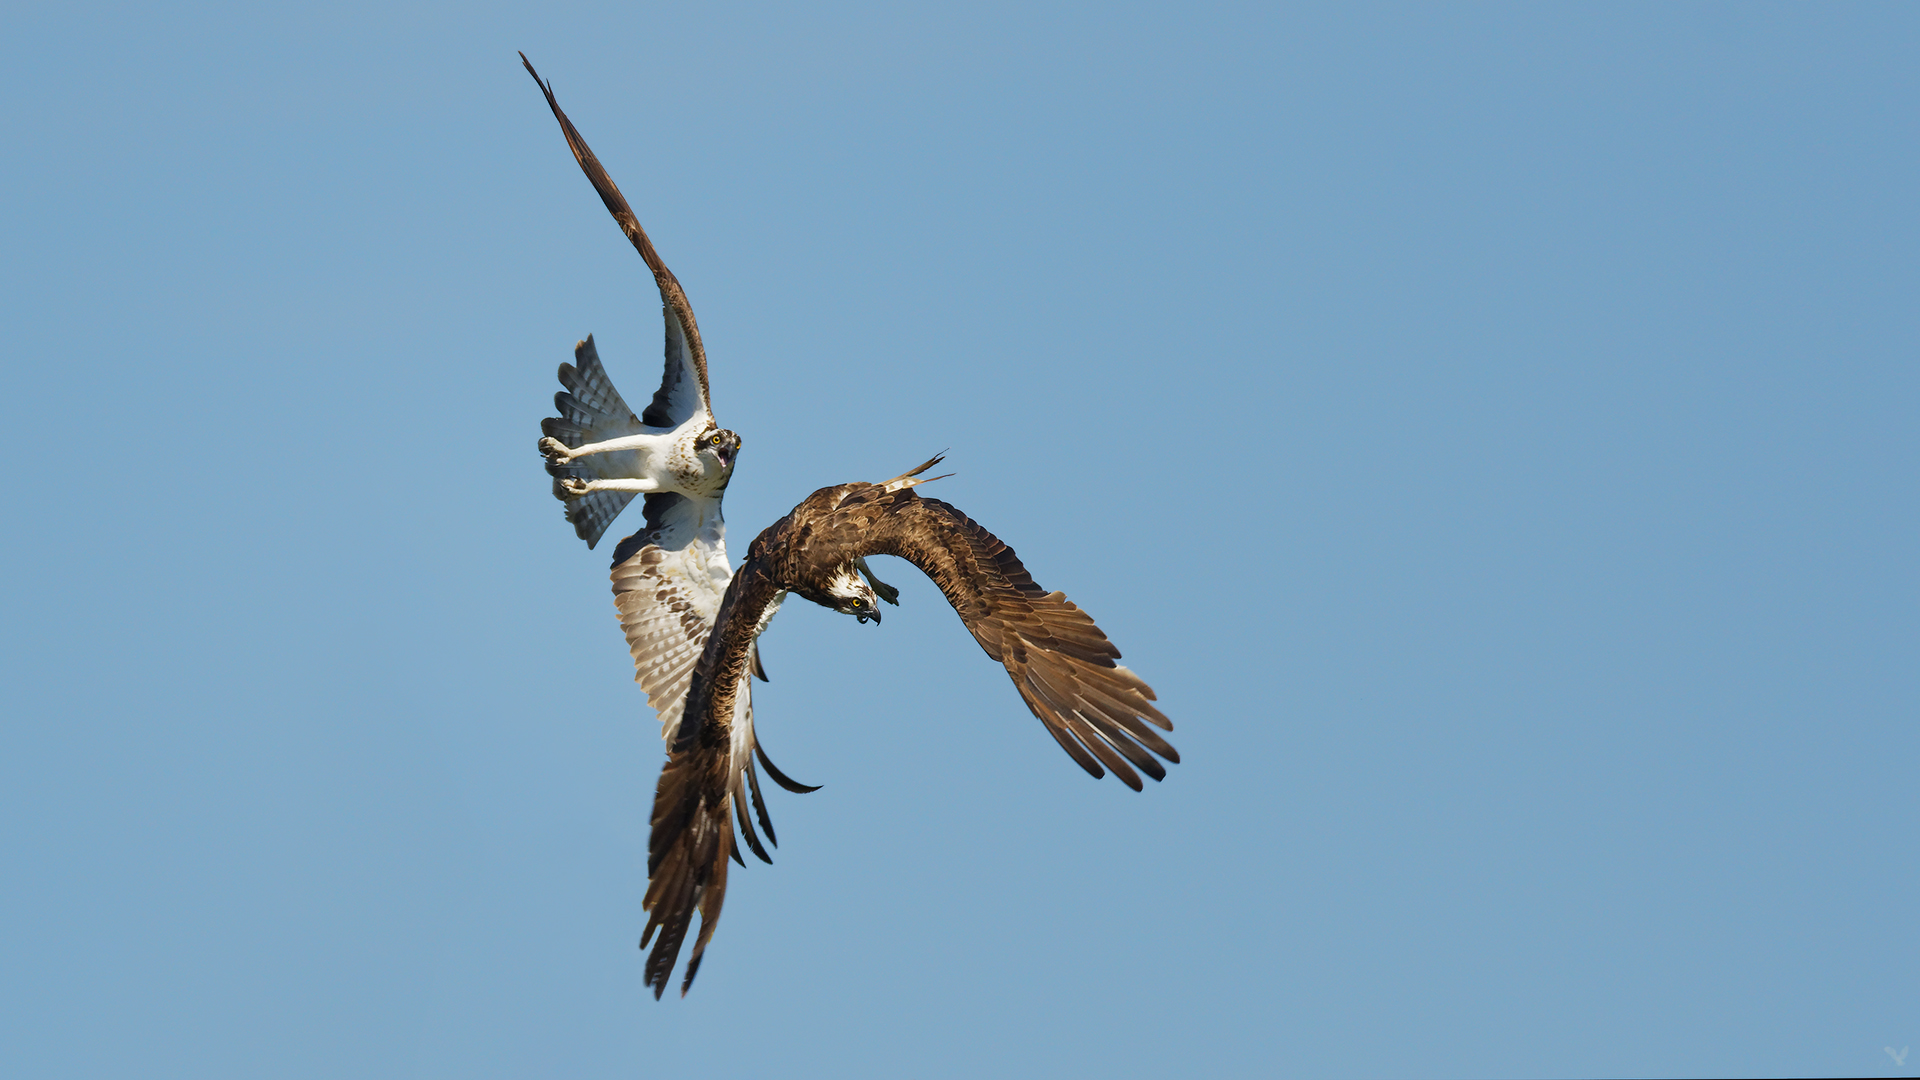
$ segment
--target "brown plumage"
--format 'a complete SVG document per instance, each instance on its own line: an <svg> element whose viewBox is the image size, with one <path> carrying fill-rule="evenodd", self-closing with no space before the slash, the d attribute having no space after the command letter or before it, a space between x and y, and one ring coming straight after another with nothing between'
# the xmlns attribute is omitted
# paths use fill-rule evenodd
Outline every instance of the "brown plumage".
<svg viewBox="0 0 1920 1080"><path fill-rule="evenodd" d="M1068 754L1095 778L1110 770L1135 791L1143 787L1139 772L1160 781L1166 772L1154 755L1178 763L1178 754L1155 729L1172 729L1146 683L1115 662L1121 655L1088 615L1060 593L1039 588L1009 546L953 507L915 494L916 477L940 458L884 484L853 483L819 490L757 537L730 584L693 674L680 727L657 787L649 848L648 923L641 947L660 933L646 962L646 982L663 993L696 910L702 925L680 989L690 987L722 908L729 856L741 862L732 837L736 819L751 849L765 859L746 812L742 778L752 757L751 733L736 725L755 640L787 592L861 618L878 618L873 590L859 578L864 556L886 554L907 559L933 579L986 653L1004 665L1021 697Z"/></svg>

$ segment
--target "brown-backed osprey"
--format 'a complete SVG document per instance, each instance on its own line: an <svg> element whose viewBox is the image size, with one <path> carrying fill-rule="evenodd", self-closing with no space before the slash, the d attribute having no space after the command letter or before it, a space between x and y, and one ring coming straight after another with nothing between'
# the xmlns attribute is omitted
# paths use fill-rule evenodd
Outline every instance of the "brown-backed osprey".
<svg viewBox="0 0 1920 1080"><path fill-rule="evenodd" d="M879 619L876 590L863 577L865 555L888 554L907 559L933 579L986 653L1004 665L1023 700L1067 753L1096 779L1108 769L1136 791L1143 787L1138 772L1161 780L1166 771L1153 755L1178 763L1178 754L1153 728L1172 729L1148 685L1116 661L1121 655L1088 615L1061 594L1040 589L1008 546L953 506L916 495L914 478L941 458L883 484L855 483L820 489L756 538L725 592L712 630L694 666L682 720L657 786L649 847L648 922L641 946L660 933L645 965L645 981L661 996L697 909L702 926L682 982L683 995L694 978L723 906L729 857L745 865L734 843L734 822L756 857L771 862L747 814L747 802L771 837L771 828L751 766L756 749L745 694L756 641L788 592L866 621Z"/></svg>

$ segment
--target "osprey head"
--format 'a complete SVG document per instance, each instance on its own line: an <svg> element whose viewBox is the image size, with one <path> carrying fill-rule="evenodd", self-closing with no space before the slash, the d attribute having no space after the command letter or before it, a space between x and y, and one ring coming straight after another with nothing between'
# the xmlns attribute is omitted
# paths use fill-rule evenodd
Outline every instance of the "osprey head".
<svg viewBox="0 0 1920 1080"><path fill-rule="evenodd" d="M703 458L717 461L722 474L730 473L742 442L739 436L731 430L720 428L714 428L703 434L696 443L696 452Z"/></svg>
<svg viewBox="0 0 1920 1080"><path fill-rule="evenodd" d="M877 624L882 620L877 607L878 596L858 572L856 564L850 562L837 567L827 581L821 596L808 596L807 598L845 614L852 614L863 624L870 619Z"/></svg>

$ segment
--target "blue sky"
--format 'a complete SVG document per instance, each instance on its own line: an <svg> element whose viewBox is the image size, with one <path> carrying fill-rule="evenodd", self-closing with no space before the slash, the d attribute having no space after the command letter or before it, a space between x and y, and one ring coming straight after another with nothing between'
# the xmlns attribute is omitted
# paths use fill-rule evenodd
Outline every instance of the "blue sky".
<svg viewBox="0 0 1920 1080"><path fill-rule="evenodd" d="M66 6L11 12L13 107L0 114L0 400L13 441L0 542L6 754L1 755L0 1064L16 1076L917 1076L1914 1074L1882 1049L1920 1043L1916 869L1920 410L1920 16L1912 6L1367 7L426 5L405 2L328 8ZM1084 776L1050 741L928 582L902 563L877 569L905 593L880 628L791 603L768 631L759 727L777 762L820 793L770 796L783 847L736 875L695 992L655 1004L641 986L645 821L661 751L611 611L605 556L573 539L533 448L558 365L589 331L631 401L655 385L660 330L652 284L571 160L515 50L526 50L623 189L691 296L712 356L715 411L746 443L726 504L736 550L817 486L890 476L945 448L957 475L936 486L1099 619L1175 720L1183 762L1142 795Z"/></svg>

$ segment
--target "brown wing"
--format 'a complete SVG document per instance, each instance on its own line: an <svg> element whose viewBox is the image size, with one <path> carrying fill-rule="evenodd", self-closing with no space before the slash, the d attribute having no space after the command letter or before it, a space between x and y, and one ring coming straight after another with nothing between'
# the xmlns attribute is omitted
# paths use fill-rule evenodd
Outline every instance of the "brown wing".
<svg viewBox="0 0 1920 1080"><path fill-rule="evenodd" d="M780 523L763 532L729 585L692 677L681 722L656 790L649 849L648 921L642 947L659 935L646 961L646 983L661 996L697 911L703 923L681 985L684 995L696 974L723 905L729 856L740 862L732 826L737 822L748 845L764 859L744 804L760 801L751 763L756 751L745 693L755 638L786 587L806 592L799 580L785 580L775 568L810 559L843 566L860 555L891 554L908 559L933 578L987 654L1004 664L1022 698L1066 751L1096 778L1109 769L1136 791L1143 786L1136 769L1160 780L1166 771L1153 755L1178 763L1178 754L1149 724L1171 731L1172 723L1153 706L1153 690L1117 661L1121 654L1085 613L1059 593L1040 589L1007 545L947 503L921 499L902 484L906 476L886 485L849 485L817 492Z"/></svg>
<svg viewBox="0 0 1920 1080"><path fill-rule="evenodd" d="M1103 776L1103 766L1136 791L1143 787L1135 768L1160 781L1166 773L1154 754L1177 764L1179 755L1149 724L1171 731L1172 722L1150 703L1156 698L1151 688L1128 669L1115 663L1121 654L1089 616L1059 592L1049 592L1036 585L1011 548L951 505L919 497L910 489L887 493L873 488L873 508L882 511L866 522L865 553L897 555L915 564L936 583L986 653L1003 664L1024 701L1062 748L1092 776Z"/></svg>
<svg viewBox="0 0 1920 1080"><path fill-rule="evenodd" d="M523 64L540 86L577 161L605 205L653 273L667 312L666 342L667 364L662 385L641 419L655 427L676 427L692 414L691 386L684 386L683 372L689 367L697 382L697 407L711 411L707 362L694 314L682 286L663 261L618 188L559 105L548 83L542 80L522 52Z"/></svg>
<svg viewBox="0 0 1920 1080"><path fill-rule="evenodd" d="M659 999L668 983L696 910L703 923L682 983L682 996L690 988L724 903L729 857L734 857L732 823L735 794L729 741L723 737L718 746L703 742L672 753L656 787L649 858L649 886L643 903L650 916L639 946L653 945L645 964L645 981ZM713 733L717 725L702 730Z"/></svg>
<svg viewBox="0 0 1920 1080"><path fill-rule="evenodd" d="M762 568L749 561L730 582L706 645L692 672L684 714L656 789L649 845L649 887L643 904L650 916L640 945L644 948L659 933L645 964L645 981L658 998L664 992L696 910L702 924L682 982L682 995L692 984L724 903L729 856L745 865L735 845L734 823L757 858L771 862L746 812L749 801L770 841L774 833L759 792L754 756L784 788L801 792L816 790L788 779L764 756L753 731L749 691L757 633L781 592Z"/></svg>

